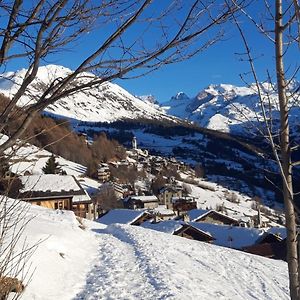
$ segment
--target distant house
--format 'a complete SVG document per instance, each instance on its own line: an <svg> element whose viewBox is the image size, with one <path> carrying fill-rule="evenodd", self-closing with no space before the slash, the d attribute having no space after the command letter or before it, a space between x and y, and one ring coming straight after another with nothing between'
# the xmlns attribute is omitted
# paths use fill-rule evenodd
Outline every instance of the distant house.
<svg viewBox="0 0 300 300"><path fill-rule="evenodd" d="M59 209L72 210L77 216L90 219L94 219L94 212L95 208L90 197L83 189L74 176L69 175L47 174L43 174L39 175L35 175L21 176L14 180L10 189L9 190L9 196L16 199L29 202L32 204L38 205L52 209Z"/></svg>
<svg viewBox="0 0 300 300"><path fill-rule="evenodd" d="M195 209L197 210L192 210L188 212L189 217L191 222L201 222L213 224L229 225L234 226L239 226L240 222L237 220L233 218L221 213L214 210L207 210Z"/></svg>
<svg viewBox="0 0 300 300"><path fill-rule="evenodd" d="M124 189L122 185L115 182L112 183L112 184L115 194L117 198L118 199L119 199L123 198L126 190Z"/></svg>
<svg viewBox="0 0 300 300"><path fill-rule="evenodd" d="M158 207L158 199L156 196L152 195L150 196L129 196L123 200L124 206L125 208L132 209L153 209Z"/></svg>
<svg viewBox="0 0 300 300"><path fill-rule="evenodd" d="M158 194L159 204L162 204L167 206L167 208L171 209L172 207L172 199L173 197L180 198L182 197L182 187L174 186L167 186L160 189L160 190Z"/></svg>
<svg viewBox="0 0 300 300"><path fill-rule="evenodd" d="M216 240L210 234L199 229L189 224L182 224L182 227L176 230L173 234L179 236L194 240L206 242L210 243L211 242L214 240Z"/></svg>
<svg viewBox="0 0 300 300"><path fill-rule="evenodd" d="M259 244L272 243L277 243L282 241L283 240L280 236L280 235L269 232L265 232L259 239L258 238L255 244Z"/></svg>
<svg viewBox="0 0 300 300"><path fill-rule="evenodd" d="M276 259L287 260L287 250L286 239L278 239L276 236L272 237L268 235L259 238L257 242L257 243L253 245L242 248L245 252L261 256Z"/></svg>
<svg viewBox="0 0 300 300"><path fill-rule="evenodd" d="M175 215L176 216L173 210L168 209L163 205L159 205L158 207L154 209L155 219L157 221L161 221L174 219Z"/></svg>
<svg viewBox="0 0 300 300"><path fill-rule="evenodd" d="M193 222L187 223L192 225L198 229L210 234L215 239L212 243L220 246L242 250L245 246L246 247L250 245L254 245L257 240L261 237L263 233L262 230L255 228L250 228L235 226L219 224L215 224L200 222L201 223Z"/></svg>
<svg viewBox="0 0 300 300"><path fill-rule="evenodd" d="M172 198L172 205L173 211L177 213L178 216L182 215L191 210L196 209L197 209L197 202L192 198Z"/></svg>
<svg viewBox="0 0 300 300"><path fill-rule="evenodd" d="M142 227L162 232L170 234L175 235L194 240L200 241L209 242L209 243L215 240L213 236L209 233L197 228L194 226L181 221L169 220L168 221L164 221L157 223L146 222L142 224Z"/></svg>
<svg viewBox="0 0 300 300"><path fill-rule="evenodd" d="M143 210L139 210L139 211L135 210L125 209L114 209L109 211L105 214L96 220L97 222L109 225L117 223L135 225L139 225L148 220L152 219L152 215L147 212L147 211Z"/></svg>
<svg viewBox="0 0 300 300"><path fill-rule="evenodd" d="M104 163L100 163L102 164L99 164L97 172L98 176L98 180L102 182L106 182L109 181L111 173L110 174L110 170L108 164Z"/></svg>

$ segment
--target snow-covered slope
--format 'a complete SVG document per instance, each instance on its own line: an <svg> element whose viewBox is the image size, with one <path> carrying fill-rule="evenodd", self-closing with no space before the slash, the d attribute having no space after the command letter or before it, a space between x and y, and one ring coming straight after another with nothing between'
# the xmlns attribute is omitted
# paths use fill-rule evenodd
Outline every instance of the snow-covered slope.
<svg viewBox="0 0 300 300"><path fill-rule="evenodd" d="M178 93L176 96L172 97L170 101L163 103L163 107L166 113L198 123L200 126L225 132L240 133L250 129L255 129L258 120L262 121L262 114L258 96L257 88L254 84L248 87L239 87L228 84L221 84L219 85L210 85L205 89L198 93L196 97L190 98L183 93ZM264 83L260 85L261 92L263 97L267 112L272 111L275 124L278 119L278 105L276 104L277 96L272 85ZM291 123L297 122L297 119L300 113L300 94L296 93L293 97L292 105L294 106L291 112ZM289 86L291 92L296 90L300 86L300 82L292 81Z"/></svg>
<svg viewBox="0 0 300 300"><path fill-rule="evenodd" d="M44 149L41 149L33 145L26 143L16 150L15 147L7 149L6 152L7 155L11 156L10 166L10 170L14 173L19 175L23 175L27 173L35 175L43 174L42 168L44 167L48 159L51 157L52 153ZM75 176L80 183L83 188L91 195L97 191L101 184L97 181L85 176L86 167L77 163L67 160L60 156L56 156L56 160L67 175L71 175ZM0 144L4 142L8 138L4 135L0 135Z"/></svg>
<svg viewBox="0 0 300 300"><path fill-rule="evenodd" d="M82 121L93 122L110 122L122 119L136 119L140 118L147 119L161 119L172 120L176 119L167 115L160 108L149 101L144 101L132 95L116 84L107 82L107 83L93 87L83 92L78 92L60 100L54 104L46 108L46 112ZM70 74L71 70L62 66L52 65L48 65L39 68L38 73L36 78L29 87L25 95L21 99L18 104L22 106L32 103L50 84L54 80L58 78L64 78ZM1 75L0 84L0 92L9 97L13 96L17 91L27 71L23 69L15 72L9 72ZM96 78L92 73L82 73L75 81L74 85L91 79Z"/></svg>
<svg viewBox="0 0 300 300"><path fill-rule="evenodd" d="M249 299L271 300L288 299L288 283L287 266L285 262L272 260L212 245L129 225L107 225L84 220L86 228L81 229L72 212L54 211L32 205L27 213L28 218L35 216L26 227L23 237L27 237L27 243L32 244L44 239L31 258L32 268L36 268L32 278L25 290L23 299L49 300L56 299L64 300L69 299L168 299L222 299L226 300Z"/></svg>

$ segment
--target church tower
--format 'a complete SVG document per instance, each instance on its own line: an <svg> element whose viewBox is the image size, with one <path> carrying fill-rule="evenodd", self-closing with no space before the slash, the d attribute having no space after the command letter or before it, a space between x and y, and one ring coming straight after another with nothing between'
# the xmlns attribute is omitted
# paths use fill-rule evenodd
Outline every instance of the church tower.
<svg viewBox="0 0 300 300"><path fill-rule="evenodd" d="M132 147L135 151L137 148L137 140L135 136L134 136L132 140Z"/></svg>

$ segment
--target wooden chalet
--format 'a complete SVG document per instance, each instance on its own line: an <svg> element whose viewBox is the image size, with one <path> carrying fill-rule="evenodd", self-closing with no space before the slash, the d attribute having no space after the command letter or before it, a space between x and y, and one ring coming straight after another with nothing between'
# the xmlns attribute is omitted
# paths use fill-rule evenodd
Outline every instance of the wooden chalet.
<svg viewBox="0 0 300 300"><path fill-rule="evenodd" d="M270 242L272 243L261 243L253 245L246 247L243 248L243 251L253 254L269 258L278 259L286 261L287 259L287 250L286 239L283 239L285 240Z"/></svg>
<svg viewBox="0 0 300 300"><path fill-rule="evenodd" d="M215 240L210 234L203 231L189 224L182 224L182 227L177 230L172 234L175 235L183 237L194 240L206 242L210 243L214 240Z"/></svg>
<svg viewBox="0 0 300 300"><path fill-rule="evenodd" d="M102 182L106 182L109 181L111 173L110 174L110 170L108 164L104 163L100 163L102 164L99 164L97 172L98 178L98 180Z"/></svg>
<svg viewBox="0 0 300 300"><path fill-rule="evenodd" d="M176 216L173 210L167 209L164 205L160 205L156 208L155 208L153 212L154 212L155 216L155 221L158 222L168 220L174 219L175 215Z"/></svg>
<svg viewBox="0 0 300 300"><path fill-rule="evenodd" d="M269 232L265 232L255 243L256 244L274 243L277 243L282 241L283 240L278 234L274 234Z"/></svg>
<svg viewBox="0 0 300 300"><path fill-rule="evenodd" d="M194 199L188 198L173 198L172 201L172 205L173 211L177 213L178 217L179 216L191 210L196 209L197 209L197 203Z"/></svg>
<svg viewBox="0 0 300 300"><path fill-rule="evenodd" d="M191 218L191 221L196 222L202 222L207 223L224 225L239 226L240 222L237 220L233 218L221 213L214 210L204 211L200 212L200 209L199 212L199 216L193 219L193 221Z"/></svg>
<svg viewBox="0 0 300 300"><path fill-rule="evenodd" d="M75 215L85 218L94 219L94 206L90 197L83 189L74 176L69 175L47 174L41 174L39 175L35 175L21 176L13 180L8 191L9 197L22 200L37 205L52 209L61 209L74 211Z"/></svg>
<svg viewBox="0 0 300 300"><path fill-rule="evenodd" d="M145 222L153 219L153 215L148 212L144 212L141 216L132 222L131 225L135 225L138 226Z"/></svg>
<svg viewBox="0 0 300 300"><path fill-rule="evenodd" d="M128 197L124 199L123 204L124 202L124 207L130 209L154 209L158 207L158 199L157 197L153 195L149 196L139 196L133 195L135 196L128 196Z"/></svg>

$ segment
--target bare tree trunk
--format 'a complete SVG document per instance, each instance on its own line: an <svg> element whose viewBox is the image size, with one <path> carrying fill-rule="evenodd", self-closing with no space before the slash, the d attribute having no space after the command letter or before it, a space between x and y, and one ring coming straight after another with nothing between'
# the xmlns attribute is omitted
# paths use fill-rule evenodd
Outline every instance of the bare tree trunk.
<svg viewBox="0 0 300 300"><path fill-rule="evenodd" d="M284 52L283 47L283 31L282 0L276 0L275 38L276 72L277 76L278 94L280 109L280 146L283 175L283 194L285 209L287 236L287 257L289 274L290 294L292 300L299 299L299 288L298 265L297 238L296 215L294 205L292 179L292 172L291 153L289 136L290 134L289 130L288 109L288 99L286 93L286 86L283 59Z"/></svg>

